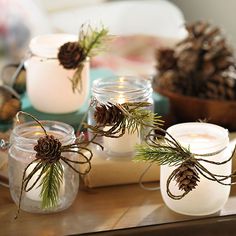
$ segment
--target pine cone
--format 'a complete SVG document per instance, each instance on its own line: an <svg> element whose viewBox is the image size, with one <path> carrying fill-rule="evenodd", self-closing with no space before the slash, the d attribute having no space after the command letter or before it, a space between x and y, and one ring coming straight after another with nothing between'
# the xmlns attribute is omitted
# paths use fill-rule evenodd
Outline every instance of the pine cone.
<svg viewBox="0 0 236 236"><path fill-rule="evenodd" d="M177 71L171 70L167 70L167 71L162 73L159 77L157 81L157 85L156 86L160 88L165 90L169 90L174 92L179 93L181 94L185 88L183 84L183 86L180 86L180 84L182 81L180 77L176 72Z"/></svg>
<svg viewBox="0 0 236 236"><path fill-rule="evenodd" d="M94 118L97 123L98 124L103 126L110 125L121 122L123 120L124 116L121 110L116 106L112 104L107 104L109 105L100 104L102 105L96 106L94 114Z"/></svg>
<svg viewBox="0 0 236 236"><path fill-rule="evenodd" d="M174 50L166 48L161 48L163 49L158 49L156 52L156 57L158 64L157 63L157 68L159 71L160 72L165 71L171 69L173 69L176 65L176 59L174 55Z"/></svg>
<svg viewBox="0 0 236 236"><path fill-rule="evenodd" d="M47 135L44 137L40 137L37 142L37 145L35 145L34 149L36 152L36 158L39 159L50 162L55 162L59 160L61 155L61 142L52 135Z"/></svg>
<svg viewBox="0 0 236 236"><path fill-rule="evenodd" d="M3 122L7 122L12 121L16 114L21 108L21 103L20 101L8 87L0 86L0 123Z"/></svg>
<svg viewBox="0 0 236 236"><path fill-rule="evenodd" d="M174 52L176 63L171 68L164 63L166 56L160 54L157 58L159 64L164 66L161 74L157 76L161 80L168 79L167 83L171 85L170 77L163 76L167 71L172 70L177 75L172 77L173 81L173 86L170 86L169 90L176 92L177 91L182 91L182 94L187 95L210 99L227 100L232 100L236 98L236 83L235 76L236 78L235 62L232 48L227 44L223 34L219 28L215 27L204 21L200 21L195 23L185 25L189 35L183 40L177 44ZM178 83L176 83L176 76L178 77ZM166 82L162 82L159 84L163 84Z"/></svg>
<svg viewBox="0 0 236 236"><path fill-rule="evenodd" d="M197 186L197 182L199 182L199 175L195 167L195 163L189 160L184 162L178 167L177 171L178 170L175 176L175 179L178 185L180 191L181 190L182 190L186 192L192 191Z"/></svg>
<svg viewBox="0 0 236 236"><path fill-rule="evenodd" d="M76 69L79 65L80 63L86 59L86 56L84 50L80 45L78 42L69 42L67 43L66 43L59 48L58 57L60 63L64 68L69 69Z"/></svg>

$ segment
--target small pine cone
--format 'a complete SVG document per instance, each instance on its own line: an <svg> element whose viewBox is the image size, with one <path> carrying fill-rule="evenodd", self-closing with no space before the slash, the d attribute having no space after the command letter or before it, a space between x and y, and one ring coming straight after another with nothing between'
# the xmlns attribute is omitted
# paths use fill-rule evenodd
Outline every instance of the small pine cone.
<svg viewBox="0 0 236 236"><path fill-rule="evenodd" d="M192 191L197 186L197 182L199 182L199 175L195 167L195 163L193 161L189 160L186 161L185 161L177 168L177 172L175 176L175 179L178 185L180 191L181 190L182 190L186 192Z"/></svg>
<svg viewBox="0 0 236 236"><path fill-rule="evenodd" d="M64 68L69 69L76 69L79 65L81 62L85 60L86 56L83 49L78 42L70 42L66 43L59 48L58 57L60 63Z"/></svg>
<svg viewBox="0 0 236 236"><path fill-rule="evenodd" d="M104 126L108 125L112 125L116 123L120 122L123 120L124 116L121 110L116 106L112 104L107 104L109 105L100 104L102 105L96 106L94 114L94 118L97 124Z"/></svg>
<svg viewBox="0 0 236 236"><path fill-rule="evenodd" d="M40 137L37 142L37 145L35 145L34 149L36 152L36 157L37 159L41 159L45 161L51 162L55 162L59 160L61 155L61 142L52 135L47 135L44 137Z"/></svg>
<svg viewBox="0 0 236 236"><path fill-rule="evenodd" d="M176 66L176 59L174 55L174 50L168 48L165 48L157 50L156 55L157 63L157 68L161 73L161 71L165 71L170 69L174 69Z"/></svg>

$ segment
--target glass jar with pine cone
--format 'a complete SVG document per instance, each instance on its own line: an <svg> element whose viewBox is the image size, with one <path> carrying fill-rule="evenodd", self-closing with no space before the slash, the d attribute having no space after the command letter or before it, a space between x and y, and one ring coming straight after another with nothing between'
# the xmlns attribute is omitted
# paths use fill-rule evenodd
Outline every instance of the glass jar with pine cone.
<svg viewBox="0 0 236 236"><path fill-rule="evenodd" d="M146 107L141 108L146 109L153 110L152 89L150 79L142 77L128 76L114 76L114 77L98 79L94 81L92 88L92 100L88 118L88 124L99 129L103 132L103 135L96 135L96 142L102 145L104 149L102 152L100 145L95 145L94 150L97 154L106 158L132 158L135 150L135 145L140 143L144 137L145 133L149 131L147 127L145 131L139 127L132 131L128 131L128 129L124 128L128 123L122 110L119 106L128 103L140 103L144 102L150 104ZM90 129L89 135L91 139L94 134ZM110 135L104 135L104 132L108 131L111 130ZM117 128L120 130L116 133L112 134L112 130L117 130ZM124 127L119 129L120 126Z"/></svg>

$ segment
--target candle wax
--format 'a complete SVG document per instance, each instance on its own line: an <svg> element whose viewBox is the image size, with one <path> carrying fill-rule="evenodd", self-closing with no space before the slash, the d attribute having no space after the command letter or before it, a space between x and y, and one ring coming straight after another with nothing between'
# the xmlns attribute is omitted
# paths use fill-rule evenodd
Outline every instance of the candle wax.
<svg viewBox="0 0 236 236"><path fill-rule="evenodd" d="M135 145L140 143L140 139L139 135L137 131L133 132L135 133L127 133L127 132L122 136L118 138L115 138L103 137L103 144L105 151L108 151L112 153L122 153L122 154L126 153L130 153L134 151L135 149ZM107 126L103 129L106 131L112 127Z"/></svg>

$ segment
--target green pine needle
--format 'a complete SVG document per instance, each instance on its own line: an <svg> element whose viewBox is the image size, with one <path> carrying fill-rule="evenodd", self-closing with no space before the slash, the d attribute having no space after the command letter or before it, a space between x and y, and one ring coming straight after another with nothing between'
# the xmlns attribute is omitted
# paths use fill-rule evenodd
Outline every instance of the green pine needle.
<svg viewBox="0 0 236 236"><path fill-rule="evenodd" d="M163 124L163 122L161 119L161 117L146 108L147 107L151 105L150 103L142 102L140 103L126 103L121 105L120 107L124 113L125 117L125 120L124 120L128 133L141 132L146 128L148 127L150 128L154 128Z"/></svg>
<svg viewBox="0 0 236 236"><path fill-rule="evenodd" d="M106 42L108 38L108 29L107 29L103 27L100 29L96 28L92 28L89 24L87 28L88 29L84 29L84 25L83 24L79 37L79 42L82 48L84 48L86 56L90 57L95 55L100 51L104 49L104 42Z"/></svg>
<svg viewBox="0 0 236 236"><path fill-rule="evenodd" d="M42 208L44 209L53 208L57 206L58 204L59 195L60 187L62 183L63 179L63 168L60 162L58 161L54 163L50 163L46 165L45 171L40 185L42 186L40 196L42 200Z"/></svg>
<svg viewBox="0 0 236 236"><path fill-rule="evenodd" d="M182 163L183 159L183 155L177 149L173 147L162 145L164 146L156 147L150 146L147 144L136 145L136 155L134 159L134 160L139 161L144 161L152 163L155 163L159 165L165 165L167 164L171 166L176 166L181 163Z"/></svg>
<svg viewBox="0 0 236 236"><path fill-rule="evenodd" d="M82 91L82 83L81 78L82 78L81 74L84 67L84 61L89 57L95 56L97 54L105 48L105 42L111 37L108 37L108 29L107 29L103 27L100 29L96 28L92 28L89 24L87 27L87 29L85 29L85 25L82 25L79 35L79 41L78 39L80 46L84 49L85 57L84 55L85 60L80 63L73 76L71 79L73 92L77 90L80 92Z"/></svg>

